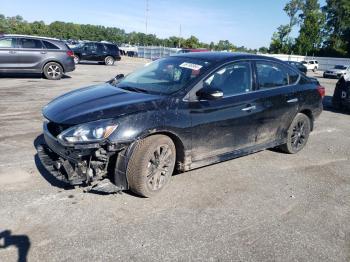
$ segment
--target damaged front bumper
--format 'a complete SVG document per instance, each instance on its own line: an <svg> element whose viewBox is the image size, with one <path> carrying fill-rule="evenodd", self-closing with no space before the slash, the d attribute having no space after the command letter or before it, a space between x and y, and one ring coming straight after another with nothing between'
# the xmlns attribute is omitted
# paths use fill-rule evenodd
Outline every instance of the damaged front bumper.
<svg viewBox="0 0 350 262"><path fill-rule="evenodd" d="M128 145L124 144L114 144L109 142L105 142L101 144L97 143L85 144L80 144L68 146L62 145L58 139L51 134L47 127L47 123L44 123L44 138L45 142L37 146L38 157L45 169L59 180L72 185L80 185L87 186L96 184L97 182L107 178L110 174L114 175L111 179L118 183L114 183L120 190L124 190L128 188L125 172L125 150Z"/></svg>

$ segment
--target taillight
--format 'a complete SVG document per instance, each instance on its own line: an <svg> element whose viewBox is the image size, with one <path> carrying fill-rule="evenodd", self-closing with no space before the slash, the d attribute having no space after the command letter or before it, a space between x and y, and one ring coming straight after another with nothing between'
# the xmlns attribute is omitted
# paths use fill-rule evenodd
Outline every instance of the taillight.
<svg viewBox="0 0 350 262"><path fill-rule="evenodd" d="M317 90L319 93L322 99L325 95L325 88L323 86L319 85L317 88Z"/></svg>
<svg viewBox="0 0 350 262"><path fill-rule="evenodd" d="M71 50L69 50L66 52L69 57L73 57L74 56L74 52Z"/></svg>

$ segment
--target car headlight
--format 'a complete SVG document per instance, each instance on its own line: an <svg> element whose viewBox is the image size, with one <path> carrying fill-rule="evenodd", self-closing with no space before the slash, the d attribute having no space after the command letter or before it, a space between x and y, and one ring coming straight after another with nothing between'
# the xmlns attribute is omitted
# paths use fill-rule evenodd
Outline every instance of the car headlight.
<svg viewBox="0 0 350 262"><path fill-rule="evenodd" d="M111 120L101 120L99 121L91 122L84 124L79 125L69 128L58 135L58 139L64 142L73 143L97 142L99 142L107 138L114 132L118 125L115 121Z"/></svg>

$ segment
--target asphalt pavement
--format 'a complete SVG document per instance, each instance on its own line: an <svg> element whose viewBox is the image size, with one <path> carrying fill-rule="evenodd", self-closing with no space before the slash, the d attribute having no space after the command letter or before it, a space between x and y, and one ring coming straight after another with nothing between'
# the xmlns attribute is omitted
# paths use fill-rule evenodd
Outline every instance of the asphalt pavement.
<svg viewBox="0 0 350 262"><path fill-rule="evenodd" d="M317 121L306 148L296 155L283 154L273 150L267 150L247 156L187 172L172 177L171 185L161 195L149 199L141 198L127 192L120 195L101 195L86 193L80 188L67 190L47 176L38 162L34 145L42 130L41 108L56 96L80 87L101 83L120 73L127 73L143 65L147 61L140 59L124 58L114 66L87 64L78 65L76 70L60 81L48 81L37 75L0 75L0 261L16 261L20 255L31 261L350 261L350 114L333 110L330 103L336 80L322 78L321 72L313 74L326 87L325 110Z"/></svg>

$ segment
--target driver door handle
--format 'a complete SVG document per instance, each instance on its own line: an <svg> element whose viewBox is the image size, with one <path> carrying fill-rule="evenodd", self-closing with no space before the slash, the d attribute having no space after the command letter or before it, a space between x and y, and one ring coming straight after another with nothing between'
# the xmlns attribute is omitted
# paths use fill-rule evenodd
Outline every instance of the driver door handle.
<svg viewBox="0 0 350 262"><path fill-rule="evenodd" d="M242 111L251 111L256 109L256 107L254 104L253 106L249 106L242 109Z"/></svg>
<svg viewBox="0 0 350 262"><path fill-rule="evenodd" d="M17 52L15 51L9 51L10 54L15 54Z"/></svg>
<svg viewBox="0 0 350 262"><path fill-rule="evenodd" d="M287 103L294 103L298 102L298 98L295 98L287 100Z"/></svg>

